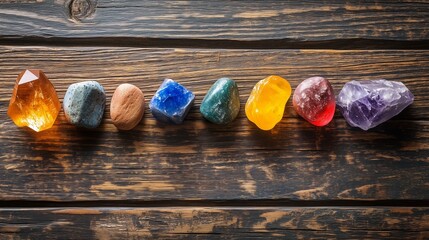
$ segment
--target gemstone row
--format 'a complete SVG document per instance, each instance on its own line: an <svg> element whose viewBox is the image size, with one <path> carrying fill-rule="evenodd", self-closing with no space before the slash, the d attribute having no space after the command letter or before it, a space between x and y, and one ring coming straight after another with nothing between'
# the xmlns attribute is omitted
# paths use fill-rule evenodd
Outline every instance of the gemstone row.
<svg viewBox="0 0 429 240"><path fill-rule="evenodd" d="M414 101L414 96L403 83L384 80L351 81L346 83L336 98L332 86L328 80L322 77L311 77L301 82L293 92L292 101L293 107L297 114L310 123L319 127L329 124L332 120L337 106L348 123L352 126L367 130L377 126L398 114ZM38 132L52 127L61 109L61 105L54 87L42 70L25 70L18 75L8 109L8 114L15 124L20 127L26 126ZM245 105L245 113L248 119L262 130L271 130L282 120L286 104L291 96L292 90L290 83L282 77L273 75L267 77L256 83L251 92ZM106 102L106 96L103 86L94 80L70 84L63 99L63 108L65 116L68 122L78 127L87 128L95 128L99 126L104 114ZM168 123L179 124L183 122L194 103L195 95L181 84L171 79L165 79L149 102L149 107L153 116L159 121ZM205 119L215 124L227 124L231 122L237 117L240 110L240 102L238 86L234 80L224 77L217 80L208 91L202 101L199 110ZM130 130L137 126L143 117L145 106L144 94L138 87L131 84L121 84L115 91L112 97L110 105L110 116L114 125L121 130Z"/></svg>

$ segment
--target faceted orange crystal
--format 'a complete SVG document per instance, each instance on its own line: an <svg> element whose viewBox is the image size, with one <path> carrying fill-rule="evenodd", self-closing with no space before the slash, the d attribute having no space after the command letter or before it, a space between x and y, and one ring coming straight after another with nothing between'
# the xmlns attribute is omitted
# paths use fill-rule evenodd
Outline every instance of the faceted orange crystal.
<svg viewBox="0 0 429 240"><path fill-rule="evenodd" d="M19 74L18 78L17 78L8 110L8 114L17 126L21 127L26 126L38 132L51 128L55 121L60 111L61 105L54 87L43 72L40 70L25 70Z"/></svg>

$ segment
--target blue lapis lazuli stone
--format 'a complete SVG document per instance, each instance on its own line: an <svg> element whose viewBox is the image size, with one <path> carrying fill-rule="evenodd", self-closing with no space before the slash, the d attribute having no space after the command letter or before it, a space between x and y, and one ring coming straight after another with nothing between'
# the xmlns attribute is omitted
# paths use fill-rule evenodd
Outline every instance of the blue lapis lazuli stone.
<svg viewBox="0 0 429 240"><path fill-rule="evenodd" d="M195 98L194 94L183 86L176 82L171 79L165 79L155 94L152 98L149 105L153 116L159 121L172 123L179 124L183 122L185 118L193 104Z"/></svg>

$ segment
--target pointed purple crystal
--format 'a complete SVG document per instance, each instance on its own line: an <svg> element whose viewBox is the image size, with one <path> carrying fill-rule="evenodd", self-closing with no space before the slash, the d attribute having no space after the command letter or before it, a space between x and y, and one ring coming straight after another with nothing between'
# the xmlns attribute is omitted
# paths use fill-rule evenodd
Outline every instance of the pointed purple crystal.
<svg viewBox="0 0 429 240"><path fill-rule="evenodd" d="M402 82L382 80L360 81L350 81L344 85L337 98L337 105L347 122L352 126L367 130L376 126L388 120L398 114L413 102L414 96Z"/></svg>

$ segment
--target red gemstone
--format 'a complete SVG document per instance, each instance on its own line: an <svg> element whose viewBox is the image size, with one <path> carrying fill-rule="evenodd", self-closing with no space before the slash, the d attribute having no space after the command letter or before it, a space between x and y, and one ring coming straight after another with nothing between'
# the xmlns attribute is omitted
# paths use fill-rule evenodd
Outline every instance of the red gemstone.
<svg viewBox="0 0 429 240"><path fill-rule="evenodd" d="M316 126L324 126L328 124L332 119L335 112L335 97L333 89L329 81L322 77L312 77L305 80L298 85L294 92L293 99L293 105L296 112L302 117L312 124Z"/></svg>

